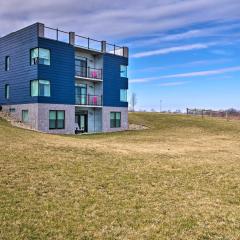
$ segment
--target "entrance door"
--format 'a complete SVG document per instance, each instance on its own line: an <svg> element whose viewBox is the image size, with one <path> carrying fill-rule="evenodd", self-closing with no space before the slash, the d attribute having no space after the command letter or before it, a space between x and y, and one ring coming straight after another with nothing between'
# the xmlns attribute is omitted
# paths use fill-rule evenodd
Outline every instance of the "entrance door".
<svg viewBox="0 0 240 240"><path fill-rule="evenodd" d="M88 119L87 115L88 117L87 113L79 113L75 115L75 123L77 123L79 127L79 130L82 132L88 132Z"/></svg>

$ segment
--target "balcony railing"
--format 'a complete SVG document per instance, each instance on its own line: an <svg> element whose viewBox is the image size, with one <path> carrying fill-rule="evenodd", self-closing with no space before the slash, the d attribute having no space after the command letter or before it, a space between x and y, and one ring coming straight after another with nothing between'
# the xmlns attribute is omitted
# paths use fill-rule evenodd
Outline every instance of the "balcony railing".
<svg viewBox="0 0 240 240"><path fill-rule="evenodd" d="M98 95L92 95L87 94L83 95L75 95L75 99L76 105L81 105L85 106L83 105L90 106L102 106L102 96Z"/></svg>
<svg viewBox="0 0 240 240"><path fill-rule="evenodd" d="M75 68L75 74L77 77L88 78L100 80L102 80L102 69L99 69L87 67L79 67L79 66Z"/></svg>
<svg viewBox="0 0 240 240"><path fill-rule="evenodd" d="M128 48L124 47L118 46L114 44L107 43L106 41L101 41L87 37L78 35L73 32L69 32L54 28L48 27L43 24L42 25L42 30L40 30L41 34L39 35L42 37L59 41L71 44L77 47L83 48L99 52L108 53L121 56L128 57Z"/></svg>

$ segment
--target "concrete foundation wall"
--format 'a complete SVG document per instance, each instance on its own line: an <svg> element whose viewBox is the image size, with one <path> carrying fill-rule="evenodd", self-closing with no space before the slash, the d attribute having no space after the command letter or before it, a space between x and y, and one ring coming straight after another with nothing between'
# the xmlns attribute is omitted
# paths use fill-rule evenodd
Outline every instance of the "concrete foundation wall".
<svg viewBox="0 0 240 240"><path fill-rule="evenodd" d="M122 107L103 107L103 109L102 128L103 132L110 132L119 131L123 131L128 129L128 108ZM119 128L110 128L110 113L112 112L121 112L121 127Z"/></svg>
<svg viewBox="0 0 240 240"><path fill-rule="evenodd" d="M74 134L75 128L75 107L74 105L52 104L40 104L36 103L34 104L30 104L8 105L4 105L3 107L3 111L8 112L14 119L18 121L22 121L22 110L28 110L29 114L29 123L26 123L33 129L38 130L44 132L58 134ZM49 111L52 110L64 110L65 112L65 129L59 129L49 130Z"/></svg>
<svg viewBox="0 0 240 240"><path fill-rule="evenodd" d="M40 104L36 103L34 104L5 105L3 107L3 111L11 113L9 114L18 121L22 121L22 110L29 110L29 121L28 125L33 129L38 130L44 132L58 134L74 134L75 130L75 105L51 104ZM88 133L99 132L110 132L128 130L128 108L118 107L104 107L99 109L89 108L78 108L78 110L83 110L88 111ZM49 130L49 110L65 110L65 129L59 129ZM121 128L110 128L110 112L121 112Z"/></svg>

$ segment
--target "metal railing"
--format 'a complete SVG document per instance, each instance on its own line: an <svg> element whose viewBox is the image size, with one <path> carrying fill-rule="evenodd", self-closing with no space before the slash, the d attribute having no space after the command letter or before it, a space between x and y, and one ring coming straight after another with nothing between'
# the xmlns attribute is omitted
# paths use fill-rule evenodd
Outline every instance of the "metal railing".
<svg viewBox="0 0 240 240"><path fill-rule="evenodd" d="M68 32L53 28L49 27L46 27L45 25L44 33L44 37L47 38L63 42L68 43L70 43L70 33Z"/></svg>
<svg viewBox="0 0 240 240"><path fill-rule="evenodd" d="M124 48L116 45L114 44L112 44L106 43L106 52L109 53L116 55L123 56L124 56Z"/></svg>
<svg viewBox="0 0 240 240"><path fill-rule="evenodd" d="M91 39L91 38L78 35L75 35L75 45L79 47L97 51L102 52L102 42L94 39Z"/></svg>
<svg viewBox="0 0 240 240"><path fill-rule="evenodd" d="M102 106L102 96L100 95L92 95L86 94L84 95L75 95L75 104L78 105L97 106Z"/></svg>
<svg viewBox="0 0 240 240"><path fill-rule="evenodd" d="M125 48L121 47L114 44L110 44L105 42L106 41L101 41L87 37L81 36L74 33L68 32L54 28L44 26L44 37L46 38L55 40L71 44L73 44L77 47L83 48L99 52L104 52L112 54L121 56L125 56L125 52L124 54ZM73 33L74 38L73 42L72 39L72 35Z"/></svg>
<svg viewBox="0 0 240 240"><path fill-rule="evenodd" d="M89 67L84 67L76 66L75 69L75 74L77 77L90 78L100 80L102 80L102 69L98 69Z"/></svg>

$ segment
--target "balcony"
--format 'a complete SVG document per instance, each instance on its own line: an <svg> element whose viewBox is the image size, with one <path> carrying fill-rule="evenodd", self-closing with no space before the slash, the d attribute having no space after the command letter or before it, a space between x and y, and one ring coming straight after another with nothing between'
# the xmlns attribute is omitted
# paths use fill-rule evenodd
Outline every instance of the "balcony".
<svg viewBox="0 0 240 240"><path fill-rule="evenodd" d="M87 94L83 95L75 95L75 104L78 105L90 107L101 107L102 105L102 96L98 95L92 95Z"/></svg>
<svg viewBox="0 0 240 240"><path fill-rule="evenodd" d="M76 66L75 71L75 77L80 78L92 80L95 80L102 81L102 69L99 69L87 67L82 67Z"/></svg>

